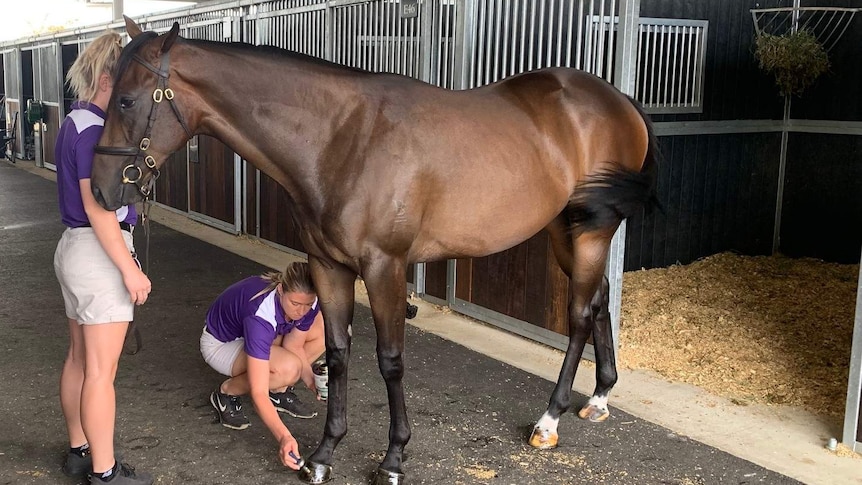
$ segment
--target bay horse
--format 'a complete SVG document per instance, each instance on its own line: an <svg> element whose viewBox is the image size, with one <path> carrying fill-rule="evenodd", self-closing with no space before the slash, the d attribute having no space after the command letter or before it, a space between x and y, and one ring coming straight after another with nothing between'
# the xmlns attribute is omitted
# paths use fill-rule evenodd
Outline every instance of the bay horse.
<svg viewBox="0 0 862 485"><path fill-rule="evenodd" d="M638 104L598 77L574 69L551 68L515 76L485 87L463 91L444 90L400 75L368 73L272 47L183 39L177 23L164 35L143 31L127 17L125 26L132 39L121 54L104 131L96 151L91 181L96 200L109 211L147 197L165 159L196 133L215 137L283 186L292 201L325 319L326 360L329 367L329 396L323 438L298 474L308 484L330 481L334 449L347 432L347 376L357 275L365 281L376 331L378 365L386 387L390 413L389 446L374 479L377 484L403 484L402 453L411 435L402 384L405 328L406 271L410 263L490 255L519 244L543 229L548 231L556 259L571 282L569 313L570 343L547 409L534 428L529 444L540 449L557 446L559 417L571 406L573 379L587 339L593 334L597 360L596 391L580 415L598 421L607 416L607 395L617 379L604 272L611 239L622 220L649 205L653 199L655 139L650 122Z"/></svg>

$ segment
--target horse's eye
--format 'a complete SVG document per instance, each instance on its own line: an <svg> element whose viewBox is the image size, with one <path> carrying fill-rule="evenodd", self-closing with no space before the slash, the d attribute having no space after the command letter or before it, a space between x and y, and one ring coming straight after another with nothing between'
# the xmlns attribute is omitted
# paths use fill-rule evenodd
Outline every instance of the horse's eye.
<svg viewBox="0 0 862 485"><path fill-rule="evenodd" d="M132 108L135 104L135 100L131 98L121 98L119 102L120 108L123 109L127 109Z"/></svg>

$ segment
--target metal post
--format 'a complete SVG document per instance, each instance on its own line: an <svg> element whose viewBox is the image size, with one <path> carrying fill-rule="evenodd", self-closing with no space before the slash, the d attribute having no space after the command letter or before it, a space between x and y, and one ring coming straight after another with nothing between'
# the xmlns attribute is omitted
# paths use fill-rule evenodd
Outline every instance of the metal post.
<svg viewBox="0 0 862 485"><path fill-rule="evenodd" d="M790 117L791 103L791 97L785 95L779 158L779 166L777 178L777 188L773 238L772 253L777 254L780 248L780 237L784 190L786 173L786 164L789 134L788 126Z"/></svg>
<svg viewBox="0 0 862 485"><path fill-rule="evenodd" d="M859 420L860 400L862 400L862 265L860 265L860 273L857 287L856 308L849 369L848 387L843 434L843 443L855 451L862 451L857 439L859 432L860 424Z"/></svg>
<svg viewBox="0 0 862 485"><path fill-rule="evenodd" d="M619 19L614 70L614 85L622 92L629 95L633 95L635 91L637 67L638 30L640 7L640 0L621 0L619 7ZM618 352L619 321L621 310L621 301L622 281L624 265L626 221L622 221L612 240L607 267L607 274L610 285L610 311L614 344L616 356Z"/></svg>
<svg viewBox="0 0 862 485"><path fill-rule="evenodd" d="M477 0L460 0L457 5L457 23L455 33L454 64L453 88L462 90L470 88L472 75L474 70L474 54L476 50L476 39L477 31L476 26L478 10Z"/></svg>
<svg viewBox="0 0 862 485"><path fill-rule="evenodd" d="M118 20L123 18L123 14L124 10L123 0L113 0L112 5L112 20Z"/></svg>
<svg viewBox="0 0 862 485"><path fill-rule="evenodd" d="M780 251L780 237L783 202L783 196L785 181L787 151L789 136L789 125L791 106L791 97L785 94L782 128L782 133L779 158L778 187L777 189L772 251L773 255ZM791 25L791 32L795 33L798 29L799 13L798 9L801 5L801 0L794 0Z"/></svg>

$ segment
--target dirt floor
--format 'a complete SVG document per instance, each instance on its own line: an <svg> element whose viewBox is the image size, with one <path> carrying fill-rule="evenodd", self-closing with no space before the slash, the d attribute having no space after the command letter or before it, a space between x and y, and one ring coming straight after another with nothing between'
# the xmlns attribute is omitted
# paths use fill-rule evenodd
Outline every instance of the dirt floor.
<svg viewBox="0 0 862 485"><path fill-rule="evenodd" d="M781 256L751 257L723 252L689 264L657 269L629 272L624 274L619 361L624 368L653 370L671 381L690 383L741 405L755 403L801 407L818 415L843 418L845 404L859 266L834 264L812 259L793 259Z"/></svg>

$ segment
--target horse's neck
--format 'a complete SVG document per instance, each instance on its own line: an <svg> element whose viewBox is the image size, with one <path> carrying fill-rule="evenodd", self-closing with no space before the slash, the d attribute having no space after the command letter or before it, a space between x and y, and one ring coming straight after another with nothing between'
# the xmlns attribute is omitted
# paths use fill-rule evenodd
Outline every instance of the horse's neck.
<svg viewBox="0 0 862 485"><path fill-rule="evenodd" d="M199 131L219 139L241 156L285 187L293 199L302 205L313 204L318 186L314 182L318 176L317 163L323 158L327 140L331 140L339 124L337 116L349 102L343 85L337 86L331 82L333 69L304 61L285 58L274 60L235 48L221 50L202 48L200 53L195 52L193 66L213 66L189 77L203 104Z"/></svg>

